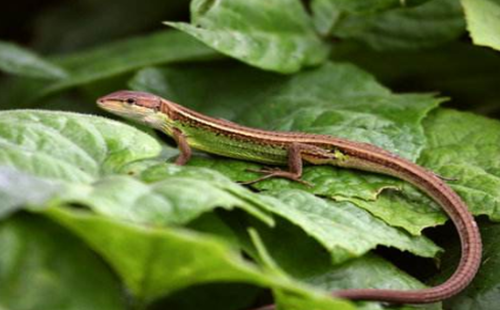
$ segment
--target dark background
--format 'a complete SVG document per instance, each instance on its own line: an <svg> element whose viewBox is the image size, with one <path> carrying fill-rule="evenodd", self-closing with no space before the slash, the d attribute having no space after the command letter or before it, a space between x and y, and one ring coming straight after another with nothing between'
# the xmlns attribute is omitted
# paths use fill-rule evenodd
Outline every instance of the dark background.
<svg viewBox="0 0 500 310"><path fill-rule="evenodd" d="M2 3L0 14L0 39L8 41L12 41L32 48L42 54L65 53L117 39L158 29L167 29L161 22L168 19L189 20L189 0L109 0L105 1L93 0L66 1L62 0L15 0Z"/></svg>
<svg viewBox="0 0 500 310"><path fill-rule="evenodd" d="M161 22L166 20L189 21L189 0L113 0L80 0L76 1L54 0L18 0L3 2L0 12L0 39L15 42L34 51L43 56L53 56L66 54L120 39L157 30L168 29ZM468 34L464 33L460 39L434 48L414 51L375 52L364 48L357 51L331 56L337 60L353 62L375 75L384 84L397 92L434 92L451 98L444 106L473 112L500 119L500 54L492 49L472 45ZM0 83L3 79L0 72Z"/></svg>

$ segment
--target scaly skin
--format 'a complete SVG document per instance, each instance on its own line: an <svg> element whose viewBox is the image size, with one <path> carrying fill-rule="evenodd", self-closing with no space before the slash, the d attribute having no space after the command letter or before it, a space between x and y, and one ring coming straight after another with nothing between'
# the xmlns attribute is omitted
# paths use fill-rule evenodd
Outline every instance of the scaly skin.
<svg viewBox="0 0 500 310"><path fill-rule="evenodd" d="M144 123L173 137L177 142L182 153L176 163L183 164L190 160L191 147L210 153L233 158L269 164L281 165L288 164L290 171L262 171L267 174L259 180L270 177L282 177L300 181L302 170L302 162L319 165L325 164L374 172L395 176L411 183L430 196L438 203L448 215L456 227L461 241L462 253L460 262L455 272L446 282L434 287L416 290L354 289L341 290L333 292L333 296L355 300L372 300L415 304L436 302L450 297L462 291L473 279L480 265L482 248L481 239L476 222L459 196L438 177L433 173L411 162L375 146L323 135L266 131L242 126L226 121L212 118L198 113L154 95L140 92L119 91L98 99L98 104L103 108L115 114ZM273 304L264 309L274 309Z"/></svg>

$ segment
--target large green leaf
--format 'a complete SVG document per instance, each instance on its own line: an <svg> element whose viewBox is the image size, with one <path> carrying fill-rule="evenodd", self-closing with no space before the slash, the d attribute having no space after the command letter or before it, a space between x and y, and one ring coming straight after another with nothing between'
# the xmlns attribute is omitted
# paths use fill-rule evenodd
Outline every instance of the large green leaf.
<svg viewBox="0 0 500 310"><path fill-rule="evenodd" d="M284 180L273 180L254 185L259 189L278 190L285 188L292 188L304 191L326 195L332 191L333 198L338 201L348 201L364 209L393 226L402 228L416 236L421 234L423 229L444 223L447 218L437 204L411 186L398 180L373 174L368 174L358 171L336 169L332 167L305 167L303 177L313 181L315 185L311 188ZM203 158L194 158L189 164L200 167L206 167L217 170L237 181L254 179L258 176L244 170L249 169L258 169L258 165L233 160L218 158L209 159Z"/></svg>
<svg viewBox="0 0 500 310"><path fill-rule="evenodd" d="M428 146L423 152L419 162L444 175L457 178L457 181L448 182L452 187L468 204L471 211L475 214L485 214L495 221L500 221L500 198L498 189L500 185L500 123L495 120L490 120L483 117L451 110L440 110L430 116L424 123L428 138Z"/></svg>
<svg viewBox="0 0 500 310"><path fill-rule="evenodd" d="M390 189L381 193L375 201L368 201L355 197L335 197L340 201L349 201L369 211L393 226L402 228L414 235L421 235L423 229L436 226L444 223L448 219L440 207L428 197L419 192L411 186L401 185L402 190L398 191Z"/></svg>
<svg viewBox="0 0 500 310"><path fill-rule="evenodd" d="M76 183L90 183L94 181L100 176L106 175L118 170L125 164L129 162L156 156L160 153L161 146L151 137L132 127L126 126L118 122L98 117L72 113L58 112L20 110L0 112L0 165L13 167L19 170L39 177Z"/></svg>
<svg viewBox="0 0 500 310"><path fill-rule="evenodd" d="M285 204L272 201L268 204L274 208L271 210L299 226L326 248L332 255L332 259L335 264L360 256L379 245L394 247L404 251L409 251L415 254L426 257L433 257L439 252L439 248L427 238L414 237L403 231L389 226L381 220L374 217L364 210L348 202L335 202L320 198L300 190L283 190L271 193Z"/></svg>
<svg viewBox="0 0 500 310"><path fill-rule="evenodd" d="M274 222L267 213L262 211L262 207L256 195L251 193L220 175L221 181L210 181L203 178L204 174L196 174L201 169L195 169L190 177L170 177L154 183L148 184L127 176L114 176L101 179L87 187L79 186L69 194L58 196L60 200L87 205L97 212L115 218L127 221L161 226L169 224L185 224L197 218L203 213L211 211L216 208L230 209L237 208L243 209L270 225ZM176 167L166 167L161 164L162 169L177 170ZM239 197L238 192L244 192L244 197Z"/></svg>
<svg viewBox="0 0 500 310"><path fill-rule="evenodd" d="M62 190L63 186L55 182L39 178L20 171L12 167L0 166L0 219L10 214L19 208L26 206L40 205L45 203L55 196L58 191ZM25 188L30 189L27 191L20 190Z"/></svg>
<svg viewBox="0 0 500 310"><path fill-rule="evenodd" d="M217 54L212 50L205 47L181 32L171 31L162 31L146 36L124 40L81 53L76 53L64 58L57 60L57 63L66 69L71 73L72 78L52 87L54 90L59 89L66 88L106 78L127 72L146 66L169 63L213 58Z"/></svg>
<svg viewBox="0 0 500 310"><path fill-rule="evenodd" d="M490 47L500 51L500 1L496 0L460 0L464 8L467 22L467 27L474 43L478 45Z"/></svg>
<svg viewBox="0 0 500 310"><path fill-rule="evenodd" d="M89 250L82 242L51 222L32 216L21 215L13 217L6 221L0 222L0 279L2 286L0 293L0 308L5 309L27 310L48 309L65 309L69 310L92 309L115 310L125 309L125 300L121 285L100 258Z"/></svg>
<svg viewBox="0 0 500 310"><path fill-rule="evenodd" d="M270 2L266 0L255 0L251 1L241 0L226 1L194 0L191 4L191 24L176 22L166 22L166 24L189 34L220 52L260 68L285 73L292 73L298 71L303 67L319 64L326 59L328 50L326 46L315 33L310 19L299 0L277 0Z"/></svg>
<svg viewBox="0 0 500 310"><path fill-rule="evenodd" d="M72 54L62 58L57 58L53 61L68 73L68 77L49 83L41 83L37 81L22 80L18 85L10 86L15 89L9 94L8 102L1 102L2 106L7 103L16 106L34 105L44 97L67 89L118 76L146 66L186 61L191 61L212 58L218 54L184 33L173 31L164 31L141 37L133 38L113 43L91 50Z"/></svg>
<svg viewBox="0 0 500 310"><path fill-rule="evenodd" d="M499 213L499 201L498 189L500 185L499 176L500 171L498 153L500 124L494 120L489 120L482 117L450 110L438 110L427 118L424 122L428 139L428 146L423 151L418 163L444 176L457 179L448 183L464 200L468 205L471 212L476 215L486 214L494 221L500 220ZM434 226L443 223L445 219L442 213L435 208L431 202L412 190L405 190L404 196L397 196L384 194L374 203L369 204L356 198L346 198L360 206L364 206L392 225L402 227L413 233L417 234L426 227Z"/></svg>
<svg viewBox="0 0 500 310"><path fill-rule="evenodd" d="M390 246L425 257L434 257L440 249L426 238L418 237L413 237L404 232L392 227L388 226L365 211L347 202L335 203L327 199L321 199L301 190L283 191L278 191L274 193L278 199L266 196L252 194L238 186L231 185L227 180L210 170L191 167L182 168L169 165L156 165L142 172L141 177L149 182L163 180L152 184L164 191L169 190L171 199L163 202L163 213L167 214L174 206L182 206L183 209L171 214L168 218L175 222L177 218L186 217L206 210L215 206L225 207L229 202L239 206L258 217L264 222L270 221L258 213L252 205L262 208L297 225L308 235L316 239L331 255L333 262L337 264L346 260L360 256L379 245ZM188 186L189 182L195 185L194 191L205 190L206 186L200 186L202 180L213 182L214 197L208 194L195 196L191 189L181 189ZM130 189L128 194L123 196L123 200L135 200L134 189ZM201 208L195 202L208 197L210 204ZM130 202L123 202L117 205L120 211L114 215L118 217L124 206L129 207ZM159 204L150 216L155 216L161 211ZM146 209L142 208L136 212L150 212L151 207L145 205ZM227 169L236 169L233 174L238 175L238 167L233 165ZM222 194L221 189L225 189L228 193ZM184 197L181 193L187 193L188 197ZM371 208L367 202L366 208ZM129 211L124 214L134 214ZM364 234L368 230L371 234ZM165 184L177 184L169 186ZM219 197L215 198L215 192ZM115 200L118 195L114 194Z"/></svg>
<svg viewBox="0 0 500 310"><path fill-rule="evenodd" d="M48 210L46 214L81 237L112 266L139 300L144 304L157 298L196 284L215 282L242 282L284 290L299 298L303 303L310 306L319 300L331 308L351 310L352 306L346 302L329 298L314 291L307 291L301 286L282 275L262 269L246 261L232 248L220 239L179 228L159 229L132 225L81 212L61 208Z"/></svg>
<svg viewBox="0 0 500 310"><path fill-rule="evenodd" d="M65 209L49 209L46 215L73 231L82 238L114 268L134 294L141 299L150 301L161 296L194 284L219 281L246 282L261 285L269 285L273 280L259 274L258 269L245 261L234 251L219 240L183 229L163 229L132 225L83 212L77 212Z"/></svg>
<svg viewBox="0 0 500 310"><path fill-rule="evenodd" d="M67 75L63 69L49 62L44 60L40 57L32 52L12 43L4 42L0 41L0 70L13 74L29 77L51 79L65 78Z"/></svg>

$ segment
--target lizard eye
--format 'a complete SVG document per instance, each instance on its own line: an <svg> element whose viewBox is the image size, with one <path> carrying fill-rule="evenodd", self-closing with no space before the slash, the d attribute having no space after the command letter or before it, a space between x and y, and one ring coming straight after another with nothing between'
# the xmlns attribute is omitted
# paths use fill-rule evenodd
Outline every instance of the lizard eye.
<svg viewBox="0 0 500 310"><path fill-rule="evenodd" d="M135 102L136 101L132 98L128 98L126 101L126 103L130 104L134 104Z"/></svg>

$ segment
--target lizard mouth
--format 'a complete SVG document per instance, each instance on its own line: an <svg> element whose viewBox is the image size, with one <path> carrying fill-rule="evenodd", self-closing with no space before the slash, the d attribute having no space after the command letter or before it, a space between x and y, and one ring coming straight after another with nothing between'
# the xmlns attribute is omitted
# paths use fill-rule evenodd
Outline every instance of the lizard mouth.
<svg viewBox="0 0 500 310"><path fill-rule="evenodd" d="M103 109L112 112L123 112L123 110L121 102L114 100L107 100L103 98L101 98L97 100L97 102L98 106Z"/></svg>

